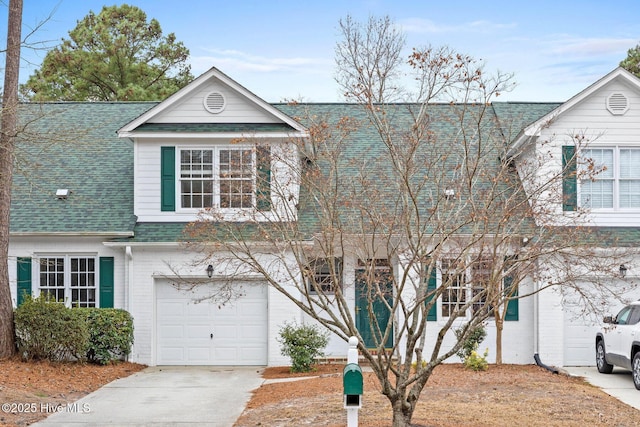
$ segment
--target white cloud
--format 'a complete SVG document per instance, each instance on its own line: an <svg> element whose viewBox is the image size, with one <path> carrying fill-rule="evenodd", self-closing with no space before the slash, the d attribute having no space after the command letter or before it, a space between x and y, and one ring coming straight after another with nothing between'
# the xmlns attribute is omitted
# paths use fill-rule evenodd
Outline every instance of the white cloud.
<svg viewBox="0 0 640 427"><path fill-rule="evenodd" d="M416 33L423 34L427 33L436 34L465 32L466 33L488 33L501 30L517 28L517 23L501 24L483 20L472 21L453 25L437 23L429 19L415 18L408 18L398 22L404 31L408 33Z"/></svg>
<svg viewBox="0 0 640 427"><path fill-rule="evenodd" d="M550 53L556 55L568 55L584 57L599 56L607 55L626 54L627 50L635 46L637 42L635 39L623 38L577 38L568 37L557 40L550 41L551 45Z"/></svg>
<svg viewBox="0 0 640 427"><path fill-rule="evenodd" d="M229 72L238 71L271 72L285 71L289 72L296 71L303 71L309 73L317 73L319 69L325 68L332 65L332 59L305 57L272 57L256 55L236 50L207 49L203 49L208 55L191 56L191 62L193 70L200 70L204 71L212 66L216 66Z"/></svg>

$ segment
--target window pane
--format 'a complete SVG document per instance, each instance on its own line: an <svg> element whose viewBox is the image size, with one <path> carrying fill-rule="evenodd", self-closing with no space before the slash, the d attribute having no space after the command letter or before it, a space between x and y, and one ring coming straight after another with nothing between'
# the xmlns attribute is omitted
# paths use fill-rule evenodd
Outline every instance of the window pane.
<svg viewBox="0 0 640 427"><path fill-rule="evenodd" d="M95 259L90 257L79 257L77 258L71 258L71 272L70 272L72 292L71 293L71 303L73 307L91 307L95 306L95 277L96 273L95 268Z"/></svg>
<svg viewBox="0 0 640 427"><path fill-rule="evenodd" d="M620 208L640 208L640 180L620 180ZM640 164L638 167L640 168Z"/></svg>
<svg viewBox="0 0 640 427"><path fill-rule="evenodd" d="M479 260L472 265L471 274L472 274L471 281L472 297L477 299L477 301L473 303L472 309L474 313L480 312L482 310L492 310L491 305L487 304L487 294L491 285L491 262L488 260Z"/></svg>
<svg viewBox="0 0 640 427"><path fill-rule="evenodd" d="M620 152L620 179L640 179L640 150L634 149L621 149Z"/></svg>
<svg viewBox="0 0 640 427"><path fill-rule="evenodd" d="M316 289L320 289L324 293L335 293L336 287L341 286L341 281L342 271L341 266L342 264L340 259L334 258L336 259L317 259L312 261L309 265L308 275L307 279L309 292L313 294L317 293Z"/></svg>
<svg viewBox="0 0 640 427"><path fill-rule="evenodd" d="M219 154L220 170L220 208L249 208L253 206L254 183L253 174L254 176L253 151L249 149L238 149L234 150L220 150Z"/></svg>
<svg viewBox="0 0 640 427"><path fill-rule="evenodd" d="M614 156L612 149L589 149L582 152L581 171L586 174L586 177L594 179L602 179L613 178L614 176L613 160Z"/></svg>
<svg viewBox="0 0 640 427"><path fill-rule="evenodd" d="M441 299L441 312L443 317L449 317L455 315L464 315L464 313L459 313L458 310L465 304L467 288L464 283L464 272L459 270L454 261L442 260L441 275L442 281L441 286L445 286Z"/></svg>
<svg viewBox="0 0 640 427"><path fill-rule="evenodd" d="M581 183L581 206L594 209L609 208L613 208L613 181L611 180L604 181L600 180L586 180Z"/></svg>
<svg viewBox="0 0 640 427"><path fill-rule="evenodd" d="M181 173L181 202L183 208L199 208L212 207L211 203L207 204L206 201L211 201L213 198L213 150L181 150L181 163L180 167Z"/></svg>

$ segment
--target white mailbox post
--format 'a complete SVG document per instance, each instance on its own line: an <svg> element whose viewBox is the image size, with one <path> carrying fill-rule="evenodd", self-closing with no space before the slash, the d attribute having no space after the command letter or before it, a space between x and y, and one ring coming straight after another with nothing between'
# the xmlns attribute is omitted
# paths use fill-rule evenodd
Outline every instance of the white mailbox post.
<svg viewBox="0 0 640 427"><path fill-rule="evenodd" d="M358 338L354 336L349 338L349 347L347 357L347 364L344 369L343 374L343 384L344 406L347 411L347 427L358 427L358 412L362 405L363 383L362 371L358 363L358 352L357 348L358 342Z"/></svg>

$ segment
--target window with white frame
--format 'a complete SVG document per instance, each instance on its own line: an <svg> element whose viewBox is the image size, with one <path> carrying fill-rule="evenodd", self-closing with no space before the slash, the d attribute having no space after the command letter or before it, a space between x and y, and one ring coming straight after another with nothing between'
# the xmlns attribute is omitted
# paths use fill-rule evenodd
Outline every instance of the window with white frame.
<svg viewBox="0 0 640 427"><path fill-rule="evenodd" d="M460 308L466 304L467 290L464 278L464 272L459 271L456 261L444 259L441 263L441 285L445 288L442 293L441 300L441 311L443 317L449 317L459 312Z"/></svg>
<svg viewBox="0 0 640 427"><path fill-rule="evenodd" d="M97 285L96 257L90 256L50 256L39 258L39 290L53 299L72 307L96 307Z"/></svg>
<svg viewBox="0 0 640 427"><path fill-rule="evenodd" d="M219 147L207 149L180 149L180 191L181 207L187 209L199 209L213 207L232 209L241 209L254 207L255 201L255 173L256 165L254 149L245 147Z"/></svg>
<svg viewBox="0 0 640 427"><path fill-rule="evenodd" d="M580 206L589 209L640 209L640 148L612 147L614 148L593 148L582 150L580 161L580 184L579 188Z"/></svg>
<svg viewBox="0 0 640 427"><path fill-rule="evenodd" d="M472 264L470 273L471 273L470 281L471 295L475 300L472 307L473 313L478 313L485 310L492 314L492 306L487 303L487 294L491 279L491 263L487 260L478 260Z"/></svg>
<svg viewBox="0 0 640 427"><path fill-rule="evenodd" d="M316 294L320 292L327 294L335 293L336 289L341 288L342 284L342 260L338 258L326 259L328 258L320 258L310 261L307 273L307 283L308 289L311 294Z"/></svg>
<svg viewBox="0 0 640 427"><path fill-rule="evenodd" d="M468 268L459 265L459 260L443 259L440 266L441 285L444 288L441 295L441 313L442 317L461 316L468 314L461 310L464 305L474 299L471 309L471 313L477 313L482 310L491 310L492 307L487 303L487 286L489 285L491 274L491 263L487 260L479 260L473 263Z"/></svg>

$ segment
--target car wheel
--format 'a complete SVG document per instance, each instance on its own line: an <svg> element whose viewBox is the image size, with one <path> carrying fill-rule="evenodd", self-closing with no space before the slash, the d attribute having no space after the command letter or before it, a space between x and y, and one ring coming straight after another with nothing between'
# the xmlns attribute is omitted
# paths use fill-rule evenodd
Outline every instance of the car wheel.
<svg viewBox="0 0 640 427"><path fill-rule="evenodd" d="M605 355L605 350L604 343L601 339L596 346L596 363L598 372L602 373L607 374L611 373L613 369L613 365L607 363ZM638 363L638 379L640 382L640 357ZM634 360L634 367L635 365L635 358Z"/></svg>
<svg viewBox="0 0 640 427"><path fill-rule="evenodd" d="M636 389L640 390L640 352L636 352L633 358L632 371L632 375L634 384Z"/></svg>

